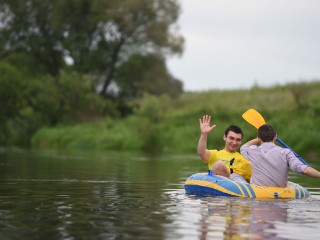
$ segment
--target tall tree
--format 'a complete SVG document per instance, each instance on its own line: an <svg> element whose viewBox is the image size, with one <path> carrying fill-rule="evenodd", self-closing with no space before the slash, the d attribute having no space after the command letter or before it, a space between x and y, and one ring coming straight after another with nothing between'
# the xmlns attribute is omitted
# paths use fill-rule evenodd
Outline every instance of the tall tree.
<svg viewBox="0 0 320 240"><path fill-rule="evenodd" d="M91 75L95 79L101 95L107 95L111 83L117 84L116 69L132 56L137 54L142 56L157 55L162 59L173 54L181 54L183 49L183 38L173 28L181 10L176 0L63 0L0 0L0 45L0 58L3 58L13 52L26 52L38 60L39 65L43 65L52 76L57 76L61 69L65 67L65 61L69 62L77 71Z"/></svg>
<svg viewBox="0 0 320 240"><path fill-rule="evenodd" d="M117 82L120 88L120 95L128 98L132 98L141 97L145 92L149 93L153 95L158 95L166 94L172 97L177 97L183 91L181 82L168 73L164 60L155 55L142 56L140 55L133 55L117 69Z"/></svg>

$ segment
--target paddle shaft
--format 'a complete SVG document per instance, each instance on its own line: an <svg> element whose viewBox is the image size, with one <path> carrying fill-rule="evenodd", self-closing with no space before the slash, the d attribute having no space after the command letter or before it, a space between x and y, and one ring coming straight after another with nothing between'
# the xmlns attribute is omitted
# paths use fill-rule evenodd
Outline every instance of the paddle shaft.
<svg viewBox="0 0 320 240"><path fill-rule="evenodd" d="M290 149L299 160L305 164L308 165L296 152L295 153L293 149L292 149L281 140L281 139L278 138L276 139L277 141L278 142L283 146L286 148Z"/></svg>

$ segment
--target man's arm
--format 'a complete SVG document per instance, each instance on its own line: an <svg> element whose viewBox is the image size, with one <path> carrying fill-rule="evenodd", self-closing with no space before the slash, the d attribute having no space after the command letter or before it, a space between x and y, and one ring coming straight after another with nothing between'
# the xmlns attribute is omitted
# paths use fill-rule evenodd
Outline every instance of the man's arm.
<svg viewBox="0 0 320 240"><path fill-rule="evenodd" d="M309 167L306 167L303 173L305 175L316 178L320 178L320 172L313 168L308 166Z"/></svg>
<svg viewBox="0 0 320 240"><path fill-rule="evenodd" d="M203 119L199 119L200 127L201 134L200 137L197 148L197 152L203 161L204 162L208 162L208 161L210 157L210 152L207 148L207 138L212 129L216 127L216 125L210 126L211 116L207 115L206 115L201 118Z"/></svg>
<svg viewBox="0 0 320 240"><path fill-rule="evenodd" d="M251 146L252 145L260 145L261 144L261 140L258 138L254 138L256 139L253 139L244 144L245 145Z"/></svg>
<svg viewBox="0 0 320 240"><path fill-rule="evenodd" d="M200 156L203 161L204 162L208 162L208 161L210 157L210 153L208 149L207 148L207 136L209 135L205 134L201 134L198 144L197 148L197 152L199 156Z"/></svg>

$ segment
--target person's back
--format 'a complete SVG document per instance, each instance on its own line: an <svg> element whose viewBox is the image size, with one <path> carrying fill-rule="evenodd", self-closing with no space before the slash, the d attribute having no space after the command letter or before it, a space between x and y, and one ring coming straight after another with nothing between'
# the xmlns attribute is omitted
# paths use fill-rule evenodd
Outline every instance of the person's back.
<svg viewBox="0 0 320 240"><path fill-rule="evenodd" d="M252 175L250 183L260 186L267 186L284 187L287 185L288 175L288 170L289 168L295 172L306 175L311 177L320 178L320 172L300 161L290 149L284 149L274 144L274 143L277 138L276 132L271 125L263 124L258 130L258 137L249 141L240 148L241 154L252 163ZM246 181L243 179L239 178L240 183Z"/></svg>
<svg viewBox="0 0 320 240"><path fill-rule="evenodd" d="M299 173L303 173L306 166L298 160L290 150L282 148L276 145L272 142L263 142L260 146L254 145L249 146L245 144L240 148L241 154L251 161L253 170L253 173L251 178L250 183L259 186L265 186L286 187L288 180L288 172L289 168L293 171Z"/></svg>

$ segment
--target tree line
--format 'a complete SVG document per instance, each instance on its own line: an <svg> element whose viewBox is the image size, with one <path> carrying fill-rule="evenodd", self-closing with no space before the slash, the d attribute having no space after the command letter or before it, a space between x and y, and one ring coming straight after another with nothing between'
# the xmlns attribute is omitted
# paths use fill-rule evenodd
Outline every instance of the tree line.
<svg viewBox="0 0 320 240"><path fill-rule="evenodd" d="M165 94L173 98L178 97L183 91L183 84L170 73L166 65L166 57L182 54L184 40L177 30L176 22L181 10L177 0L70 0L0 0L0 145L28 145L32 135L41 127L89 121L106 116L117 117L126 116L132 112L133 106L130 101L140 97L147 93L158 96Z"/></svg>

